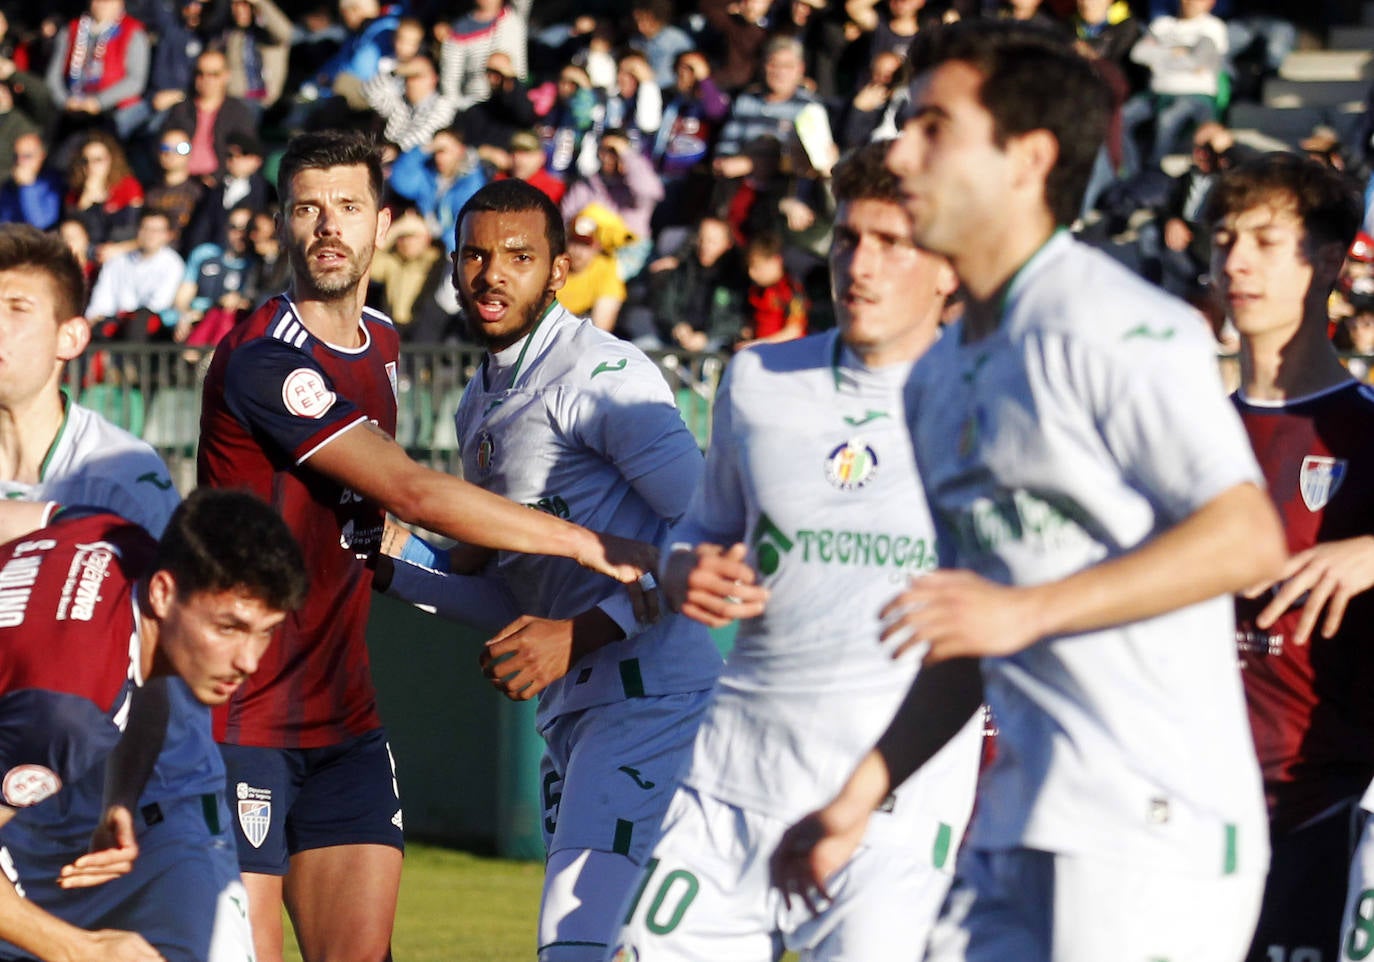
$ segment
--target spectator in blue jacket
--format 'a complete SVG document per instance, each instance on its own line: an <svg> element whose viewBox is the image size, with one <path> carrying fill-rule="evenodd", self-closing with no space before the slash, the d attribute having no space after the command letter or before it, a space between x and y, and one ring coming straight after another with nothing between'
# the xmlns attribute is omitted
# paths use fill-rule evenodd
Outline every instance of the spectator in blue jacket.
<svg viewBox="0 0 1374 962"><path fill-rule="evenodd" d="M388 185L394 192L414 203L424 218L432 236L443 244L446 252L451 253L455 250L455 226L459 210L474 193L486 183L486 176L474 153L468 153L460 128L455 126L440 131L426 144L399 155L392 168Z"/></svg>
<svg viewBox="0 0 1374 962"><path fill-rule="evenodd" d="M42 230L49 230L57 225L60 219L63 197L66 189L64 179L60 174L46 166L46 151L41 135L27 132L15 141L14 164L10 176L0 188L0 223L12 222L28 224Z"/></svg>

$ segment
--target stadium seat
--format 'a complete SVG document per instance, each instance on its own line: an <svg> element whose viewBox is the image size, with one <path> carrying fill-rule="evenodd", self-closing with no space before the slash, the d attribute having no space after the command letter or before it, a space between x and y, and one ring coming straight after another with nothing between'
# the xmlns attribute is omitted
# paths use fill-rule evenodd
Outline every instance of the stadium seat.
<svg viewBox="0 0 1374 962"><path fill-rule="evenodd" d="M193 454L198 440L201 403L200 391L192 387L162 388L154 395L148 409L142 437L155 448L172 450L187 455Z"/></svg>
<svg viewBox="0 0 1374 962"><path fill-rule="evenodd" d="M137 388L105 383L95 383L83 389L78 399L79 404L100 414L108 420L136 435L141 435L145 420L145 401L142 392Z"/></svg>

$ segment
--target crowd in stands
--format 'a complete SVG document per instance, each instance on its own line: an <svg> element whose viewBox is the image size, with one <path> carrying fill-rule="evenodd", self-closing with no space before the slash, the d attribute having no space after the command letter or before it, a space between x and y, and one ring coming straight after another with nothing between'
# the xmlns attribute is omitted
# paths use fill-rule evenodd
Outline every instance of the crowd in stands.
<svg viewBox="0 0 1374 962"><path fill-rule="evenodd" d="M1084 232L1175 293L1206 309L1207 232L1197 221L1208 186L1238 147L1223 124L1229 100L1253 96L1296 43L1291 24L1215 7L1222 0L883 0L644 0L573 8L529 0L472 0L470 10L416 0L411 6L382 6L380 0L337 0L337 8L302 0L287 13L273 0L90 0L64 13L10 6L0 16L0 218L62 232L86 266L91 282L90 314L97 338L212 345L252 304L281 288L287 270L272 230L274 162L291 133L340 126L370 130L389 147L388 199L394 223L373 271L371 300L395 319L406 341L433 344L464 336L448 277L456 214L466 199L488 180L517 176L548 192L566 218L573 269L562 303L642 346L727 351L749 343L793 338L827 325L830 295L824 263L833 212L828 173L842 151L895 133L903 118L902 59L915 36L953 18L998 17L1034 21L1065 34L1111 85L1118 111L1084 204ZM1354 345L1374 322L1374 279L1350 277L1332 329ZM1363 158L1326 129L1302 147L1363 177ZM1192 153L1189 169L1172 180L1160 170L1164 158Z"/></svg>

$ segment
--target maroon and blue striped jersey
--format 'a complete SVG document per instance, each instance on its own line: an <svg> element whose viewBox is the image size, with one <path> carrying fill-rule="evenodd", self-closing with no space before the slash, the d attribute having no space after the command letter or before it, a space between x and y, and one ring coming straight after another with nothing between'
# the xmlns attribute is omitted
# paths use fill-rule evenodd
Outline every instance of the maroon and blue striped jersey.
<svg viewBox="0 0 1374 962"><path fill-rule="evenodd" d="M371 422L395 435L398 335L387 317L366 308L360 320L361 347L343 348L318 339L305 328L288 296L273 297L231 331L218 346L205 382L198 461L199 483L213 487L249 489L278 509L301 545L310 585L305 604L282 625L257 671L215 715L215 734L218 741L259 747L312 748L336 744L380 726L365 640L372 578L362 559L380 547L384 510L310 467L310 456L345 433Z"/></svg>
<svg viewBox="0 0 1374 962"><path fill-rule="evenodd" d="M135 585L151 564L156 543L144 529L110 513L63 515L47 527L0 546L0 803L17 809L39 802L104 760L122 732L133 685L142 683L135 601Z"/></svg>
<svg viewBox="0 0 1374 962"><path fill-rule="evenodd" d="M1237 638L1245 692L1272 821L1277 831L1287 831L1342 802L1358 798L1374 776L1374 650L1369 636L1374 629L1374 596L1367 592L1352 599L1339 631L1330 640L1320 637L1321 620L1306 646L1295 645L1292 636L1303 611L1301 600L1267 629L1259 629L1254 620L1273 595L1268 592L1256 600L1237 600ZM1237 396L1236 403L1274 503L1282 519L1290 552L1299 553L1320 543L1374 535L1374 391L1353 381L1316 395L1268 407Z"/></svg>

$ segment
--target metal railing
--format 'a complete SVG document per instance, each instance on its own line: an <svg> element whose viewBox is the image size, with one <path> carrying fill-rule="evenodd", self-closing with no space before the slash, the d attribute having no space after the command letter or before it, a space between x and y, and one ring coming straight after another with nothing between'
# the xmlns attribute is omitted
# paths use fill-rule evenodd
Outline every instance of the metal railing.
<svg viewBox="0 0 1374 962"><path fill-rule="evenodd" d="M71 397L147 441L166 459L179 491L188 492L195 485L195 452L199 437L201 392L211 353L164 345L106 345L91 346L84 355L66 365L65 385ZM481 359L480 347L456 346L402 346L397 373L398 418L396 439L414 459L437 469L457 473L459 468L453 418L463 390ZM727 360L724 356L676 351L650 353L672 390L685 422L703 449L709 444L713 399Z"/></svg>

